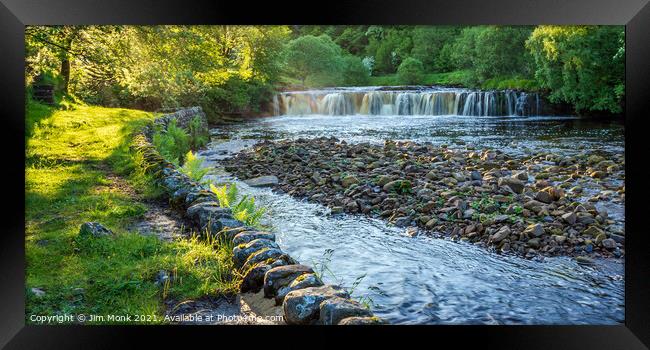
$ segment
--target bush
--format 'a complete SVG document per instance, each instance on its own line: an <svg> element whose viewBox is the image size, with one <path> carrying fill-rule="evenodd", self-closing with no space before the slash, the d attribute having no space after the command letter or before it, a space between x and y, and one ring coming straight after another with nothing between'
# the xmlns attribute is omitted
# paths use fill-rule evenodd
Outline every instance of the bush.
<svg viewBox="0 0 650 350"><path fill-rule="evenodd" d="M410 57L404 60L400 65L397 72L398 82L401 84L416 84L421 82L423 78L424 74L424 70L422 62L414 58Z"/></svg>
<svg viewBox="0 0 650 350"><path fill-rule="evenodd" d="M178 166L182 162L185 155L190 149L190 136L186 131L178 127L175 120L172 119L165 130L156 130L153 136L153 143L156 148L165 159Z"/></svg>

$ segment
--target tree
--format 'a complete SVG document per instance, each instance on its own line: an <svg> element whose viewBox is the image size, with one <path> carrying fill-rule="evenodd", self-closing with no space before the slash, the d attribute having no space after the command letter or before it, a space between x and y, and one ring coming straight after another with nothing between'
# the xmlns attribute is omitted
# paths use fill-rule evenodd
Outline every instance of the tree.
<svg viewBox="0 0 650 350"><path fill-rule="evenodd" d="M607 111L619 114L622 110L622 101L624 94L624 28L620 26L539 26L533 32L526 44L536 63L536 76L544 88L550 89L550 99L555 102L565 102L573 104L577 112L590 111Z"/></svg>
<svg viewBox="0 0 650 350"><path fill-rule="evenodd" d="M401 63L398 69L397 73L398 77L398 81L402 84L416 84L421 82L424 72L424 70L422 62L412 57L408 57Z"/></svg>
<svg viewBox="0 0 650 350"><path fill-rule="evenodd" d="M306 35L290 41L286 48L286 61L288 69L290 73L301 80L303 85L308 77L313 76L339 75L341 66L340 61L341 50L339 46L331 40L330 36L322 35L317 37L312 35Z"/></svg>
<svg viewBox="0 0 650 350"><path fill-rule="evenodd" d="M444 55L443 48L454 41L460 32L461 28L457 26L418 26L413 31L412 39L413 45L411 52L411 56L421 61L427 71L444 71L448 67L447 59Z"/></svg>
<svg viewBox="0 0 650 350"><path fill-rule="evenodd" d="M370 75L370 71L366 65L364 65L361 58L351 55L344 55L341 62L343 67L342 76L342 84L349 86L359 86L367 84L369 81Z"/></svg>

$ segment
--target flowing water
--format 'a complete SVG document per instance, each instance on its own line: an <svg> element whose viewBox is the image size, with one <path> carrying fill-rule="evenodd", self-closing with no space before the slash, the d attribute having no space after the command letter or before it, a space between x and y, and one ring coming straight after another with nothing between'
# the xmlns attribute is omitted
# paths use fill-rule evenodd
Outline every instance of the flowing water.
<svg viewBox="0 0 650 350"><path fill-rule="evenodd" d="M616 324L624 321L624 289L623 262L614 260L597 260L593 266L578 265L572 258L560 257L529 260L513 256L503 256L468 243L425 237L407 237L403 230L376 219L346 214L330 215L328 208L273 192L269 189L252 188L233 178L219 167L219 160L265 139L284 139L334 136L350 142L383 143L384 139L411 140L460 147L465 143L480 147L496 148L515 154L523 154L540 150L566 154L597 150L606 153L624 153L623 125L615 122L586 121L573 117L548 116L544 117L488 117L455 115L435 116L410 114L362 115L356 108L362 104L342 108L342 115L320 114L305 110L304 115L287 115L254 120L213 130L213 141L203 155L206 165L215 168L211 177L217 182L236 181L242 192L255 196L256 202L270 209L263 223L272 226L280 247L301 262L316 267L326 266L325 282L351 286L360 280L352 295L370 302L376 315L398 324ZM622 204L606 203L609 214L624 223ZM310 92L302 95L322 96Z"/></svg>

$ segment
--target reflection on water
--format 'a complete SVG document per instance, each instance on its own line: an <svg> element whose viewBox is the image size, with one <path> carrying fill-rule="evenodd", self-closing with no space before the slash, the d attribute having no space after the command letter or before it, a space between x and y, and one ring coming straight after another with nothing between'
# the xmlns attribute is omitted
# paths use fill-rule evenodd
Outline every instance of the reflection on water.
<svg viewBox="0 0 650 350"><path fill-rule="evenodd" d="M374 312L393 323L424 324L614 324L624 320L624 293L623 264L613 261L599 261L593 266L583 266L568 258L546 258L540 261L498 255L467 243L458 243L443 239L406 236L402 229L387 225L381 220L344 214L332 216L326 207L297 200L287 195L274 193L268 189L251 188L238 181L242 192L254 195L257 202L269 208L265 224L272 226L281 247L301 262L311 265L321 261L327 248L334 251L328 267L336 276L326 274L326 281L350 286L358 277L365 275L353 296L371 298ZM206 166L216 166L218 160L253 144L260 139L335 136L351 142L382 142L386 139L425 141L452 145L464 142L481 147L495 147L514 153L541 150L568 153L579 152L581 148L598 149L609 152L623 152L623 125L609 122L588 122L574 118L478 118L474 117L352 116L343 117L321 116L277 117L253 121L213 131L214 135L232 137L232 141L213 143L205 153ZM220 169L215 169L214 181L234 180Z"/></svg>

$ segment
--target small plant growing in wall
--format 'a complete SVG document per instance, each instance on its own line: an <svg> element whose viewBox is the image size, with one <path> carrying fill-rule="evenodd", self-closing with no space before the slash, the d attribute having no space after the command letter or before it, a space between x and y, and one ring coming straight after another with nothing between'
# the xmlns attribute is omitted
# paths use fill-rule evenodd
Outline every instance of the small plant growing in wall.
<svg viewBox="0 0 650 350"><path fill-rule="evenodd" d="M266 208L262 207L257 207L255 203L254 198L247 195L238 200L238 190L236 184L225 185L218 187L210 183L210 190L216 195L221 207L231 208L233 217L249 226L259 226L261 218L266 211Z"/></svg>
<svg viewBox="0 0 650 350"><path fill-rule="evenodd" d="M201 182L204 176L208 173L209 169L202 167L202 159L197 157L192 151L188 151L185 156L185 161L184 165L179 170L186 175L192 180L197 182Z"/></svg>

